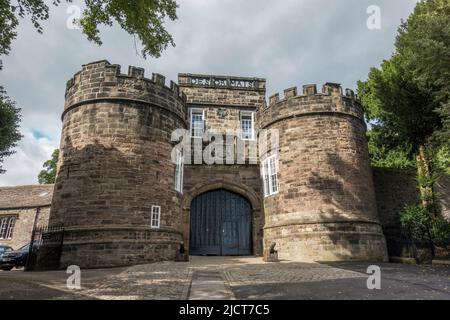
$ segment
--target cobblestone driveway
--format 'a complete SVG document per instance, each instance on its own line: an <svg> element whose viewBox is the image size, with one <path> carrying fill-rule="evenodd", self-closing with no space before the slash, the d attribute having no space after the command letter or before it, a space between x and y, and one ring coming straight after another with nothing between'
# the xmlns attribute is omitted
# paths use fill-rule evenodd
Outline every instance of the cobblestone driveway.
<svg viewBox="0 0 450 320"><path fill-rule="evenodd" d="M188 263L159 263L123 268L99 270L82 270L82 290L72 292L65 287L67 275L64 271L27 273L19 271L0 272L0 299L185 299L189 297L189 288L193 274L208 271L218 272L222 276L225 286L231 289L231 295L239 299L450 299L450 267L415 266L392 264L379 264L382 272L382 290L369 291L366 285L367 277L366 270L370 263L341 263L323 264L292 262L285 262L274 264L265 264L258 258L195 257Z"/></svg>

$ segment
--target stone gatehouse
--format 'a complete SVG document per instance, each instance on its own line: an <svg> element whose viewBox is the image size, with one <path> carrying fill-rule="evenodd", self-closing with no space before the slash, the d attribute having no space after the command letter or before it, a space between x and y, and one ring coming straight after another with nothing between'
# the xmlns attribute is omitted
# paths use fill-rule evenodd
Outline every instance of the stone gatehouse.
<svg viewBox="0 0 450 320"><path fill-rule="evenodd" d="M304 85L301 92L295 87L266 99L266 79L192 74L179 74L178 82L166 86L165 78L157 73L146 79L143 68L130 67L127 74L122 74L119 66L104 60L85 65L67 84L57 179L55 185L0 188L0 244L18 248L29 241L33 227L42 223L63 224L65 228L60 267L76 264L82 267L110 267L174 259L183 245L187 255L260 255L274 242L281 259L322 261L345 260L386 260L388 255L402 255L402 247L398 214L406 204L416 204L419 198L414 172L371 168L365 134L366 128L360 103L351 90L342 91L340 84L326 83L319 91L316 85ZM450 217L450 179L444 179L438 184L444 214Z"/></svg>
<svg viewBox="0 0 450 320"><path fill-rule="evenodd" d="M65 230L61 267L74 264L84 267L116 266L174 259L183 243L187 254L212 255L260 255L274 242L282 259L303 260L387 260L385 239L379 219L365 133L366 129L361 106L351 90L342 91L340 84L326 83L319 92L316 85L305 85L302 93L293 87L266 100L266 79L188 74L179 74L178 84L171 82L167 87L164 76L155 73L149 80L141 68L130 67L127 74L121 74L120 66L104 61L86 64L67 84L59 162L50 215L50 223L64 223Z"/></svg>

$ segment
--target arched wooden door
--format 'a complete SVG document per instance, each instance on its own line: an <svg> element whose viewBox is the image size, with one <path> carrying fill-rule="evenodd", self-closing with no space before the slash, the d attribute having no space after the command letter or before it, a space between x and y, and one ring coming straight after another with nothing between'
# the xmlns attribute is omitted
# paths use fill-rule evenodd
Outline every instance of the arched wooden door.
<svg viewBox="0 0 450 320"><path fill-rule="evenodd" d="M194 199L191 205L190 228L190 255L243 256L252 254L252 213L251 204L243 197L235 193L222 189L204 193Z"/></svg>

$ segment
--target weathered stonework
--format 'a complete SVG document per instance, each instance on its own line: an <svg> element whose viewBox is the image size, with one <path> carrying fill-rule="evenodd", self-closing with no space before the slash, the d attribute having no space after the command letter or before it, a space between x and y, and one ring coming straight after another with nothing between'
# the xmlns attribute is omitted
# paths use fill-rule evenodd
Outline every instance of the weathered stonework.
<svg viewBox="0 0 450 320"><path fill-rule="evenodd" d="M151 79L145 78L143 69L130 67L127 74L120 74L120 67L103 60L85 65L67 84L57 179L55 185L0 188L0 216L17 216L13 239L1 239L0 243L18 248L30 241L33 225L63 224L65 229L60 268L74 264L83 268L120 266L177 259L182 242L187 256L190 248L193 202L217 191L228 194L220 204L234 203L234 211L241 209L239 220L226 221L229 228L239 221L234 233L245 232L245 249L237 254L270 255L270 247L274 242L279 259L317 261L360 260L387 260L385 234L390 255L402 255L398 214L406 204L416 204L419 198L413 172L371 169L362 108L354 93L348 88L344 95L339 84L327 83L319 94L315 85L305 85L301 96L296 88L286 89L282 98L279 94L271 96L266 104L266 79L207 75L179 74L178 85L172 82L168 88L162 75L154 74ZM221 163L207 164L201 156L212 140L207 136L188 140L200 144L201 153L192 158L200 162L185 162L192 154L184 154L183 192L175 191L175 164L173 160L174 149L181 142L171 135L175 129L190 129L190 112L193 108L202 110L204 129L222 135L238 134L229 141L224 140L224 147L236 153L229 164L226 158ZM278 167L278 193L264 196L260 160L276 154ZM254 116L254 139L245 140L242 162L237 162L242 140L238 132L241 128L241 116L250 114ZM445 177L436 185L444 216L449 216L449 179ZM204 210L203 204L209 202L207 198L198 211L207 219L216 212L227 220L234 216L216 205ZM151 219L152 206L161 206L160 225L152 228ZM269 145L258 145L258 138L266 137L266 129ZM248 150L251 145L261 147L255 155ZM278 134L279 145L271 144ZM198 223L192 233L202 230ZM203 236L213 238L207 229Z"/></svg>
<svg viewBox="0 0 450 320"><path fill-rule="evenodd" d="M252 164L248 164L252 155L248 153L249 144L256 144L256 140L241 142L245 145L242 158L246 164L237 164L237 136L228 144L224 136L234 131L234 136L240 129L240 120L241 112L255 112L265 106L265 93L266 83L265 79L237 77L211 76L188 74L180 74L178 78L180 90L186 94L188 108L203 109L205 118L205 130L218 133L224 137L224 149L229 148L235 153L233 164L227 164L225 158L222 165L206 166L201 160L199 165L194 165L195 157L192 158L192 165L185 166L184 187L183 216L185 243L189 243L190 211L190 206L194 198L207 191L218 189L226 189L239 194L249 200L252 206L252 224L253 254L262 255L262 244L264 220L264 213L262 209L261 194L261 180L257 160ZM194 81L200 78L205 82L209 81L209 85L205 83L200 85ZM252 87L238 86L239 82L246 83L251 83ZM218 82L222 83L218 86L213 84ZM203 142L203 146L208 145Z"/></svg>
<svg viewBox="0 0 450 320"><path fill-rule="evenodd" d="M315 86L305 86L304 96L298 96L295 88L285 90L285 100L275 94L266 106L265 79L179 74L179 83L166 88L164 76L158 75L146 80L143 69L131 67L127 75L120 74L120 67L101 60L87 65L68 82L58 172L49 223L64 223L65 230L61 267L74 263L82 267L105 267L175 259L181 241L189 243L191 204L195 198L209 191L225 189L244 197L251 206L252 254L262 255L264 249L275 241L280 259L337 260L361 259L368 260L384 260L386 256L385 242L377 216L371 168L369 164L362 109L350 90L342 97L340 86L326 83L323 93L317 94ZM261 150L261 157L272 151L279 151L279 194L264 198L258 158L246 153L246 164L229 163L206 165L201 158L199 164L185 165L183 195L174 189L175 164L171 160L171 152L177 141L171 141L171 133L176 129L189 129L190 108L200 108L204 111L205 129L225 134L229 130L240 130L242 112L254 112L256 134L259 129L277 129L280 134L279 150ZM161 206L161 227L152 230L150 217L152 205ZM199 139L202 149L209 143L203 139ZM232 142L235 148L239 137ZM247 150L252 141L247 141Z"/></svg>
<svg viewBox="0 0 450 320"><path fill-rule="evenodd" d="M229 77L209 76L190 74L179 74L178 80L180 86L187 97L187 102L192 105L219 106L223 107L246 108L251 108L249 109L265 105L266 81L267 80L259 78ZM210 85L201 85L193 84L194 79L198 77L213 79L212 82L216 79L221 79L221 80L229 83L230 85L224 85L219 87L212 84ZM247 87L231 85L231 80L232 81L250 81L254 82L254 86L250 88Z"/></svg>
<svg viewBox="0 0 450 320"><path fill-rule="evenodd" d="M30 186L8 187L0 188L0 219L4 217L14 217L16 218L11 239L0 239L0 245L7 245L16 250L30 242L32 231L34 226L42 226L48 224L51 200L53 189L53 185L40 185L38 186Z"/></svg>
<svg viewBox="0 0 450 320"><path fill-rule="evenodd" d="M400 223L400 212L403 211L406 205L417 205L420 201L420 195L417 187L416 174L415 170L402 170L374 168L373 172L377 203L379 216L383 226L383 231L386 238L389 256L400 256L404 255L405 248L403 247Z"/></svg>
<svg viewBox="0 0 450 320"><path fill-rule="evenodd" d="M280 139L279 150L266 150L260 155L262 159L271 154L277 154L278 165L279 193L266 198L264 202L266 221L264 236L265 247L276 242L280 258L291 259L328 261L337 260L387 260L386 244L378 218L371 170L365 134L365 127L362 109L351 90L347 90L346 95L342 95L341 87L336 84L325 84L322 93L317 93L315 86L305 86L303 95L298 95L296 87L286 90L284 99L280 100L279 95L271 96L268 108L259 111L260 128L278 130Z"/></svg>
<svg viewBox="0 0 450 320"><path fill-rule="evenodd" d="M417 184L417 172L413 169L402 170L398 169L374 168L373 172L379 218L382 223L384 233L386 238L388 251L389 256L411 256L409 242L402 237L400 219L400 214L407 205L416 205L420 203L420 193ZM438 200L441 205L441 213L446 219L450 221L450 177L443 175L437 181L435 190Z"/></svg>
<svg viewBox="0 0 450 320"><path fill-rule="evenodd" d="M262 255L263 245L263 238L264 216L261 199L261 181L258 167L249 165L245 166L234 165L230 166L225 165L219 166L198 166L192 165L185 168L184 200L183 203L183 223L184 227L185 243L189 243L190 211L190 204L195 197L207 191L219 189L226 189L240 194L248 199L252 205L253 231L252 229L253 243L253 251L255 255Z"/></svg>
<svg viewBox="0 0 450 320"><path fill-rule="evenodd" d="M170 88L166 87L162 76L154 74L152 80L144 78L143 69L130 67L128 75L121 75L119 66L102 61L86 65L68 84L66 97L58 172L52 206L50 223L64 223L65 232L61 266L76 264L82 267L104 267L174 259L182 238L181 227L181 196L173 189L173 178L175 167L171 160L172 145L171 134L174 129L186 127L185 116L186 112L185 97L173 82ZM151 229L151 206L161 206L161 228Z"/></svg>

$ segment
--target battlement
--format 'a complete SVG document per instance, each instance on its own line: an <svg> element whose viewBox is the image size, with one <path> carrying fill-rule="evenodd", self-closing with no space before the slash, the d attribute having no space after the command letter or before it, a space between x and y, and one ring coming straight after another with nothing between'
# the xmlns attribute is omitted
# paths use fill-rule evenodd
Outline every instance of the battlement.
<svg viewBox="0 0 450 320"><path fill-rule="evenodd" d="M281 102L294 98L305 98L313 96L327 96L340 97L349 99L353 100L358 103L360 102L357 96L352 89L345 89L345 93L344 95L341 85L336 83L327 83L322 86L322 92L318 93L316 84L309 84L303 86L303 94L298 94L298 87L292 87L284 90L283 94L277 93L269 97L269 102L267 108L273 106Z"/></svg>
<svg viewBox="0 0 450 320"><path fill-rule="evenodd" d="M184 120L186 115L186 96L175 82L171 81L168 87L166 84L166 78L162 75L157 73L153 73L151 79L145 77L145 70L142 68L130 66L126 74L121 73L121 66L116 64L112 64L105 60L102 60L83 65L81 70L74 75L67 83L66 90L66 97L65 110L73 106L87 101L113 99L133 100L137 102L144 102L164 107L179 114Z"/></svg>
<svg viewBox="0 0 450 320"><path fill-rule="evenodd" d="M316 84L304 85L301 95L297 87L292 87L285 90L282 94L277 93L269 97L267 106L259 110L259 118L261 121L261 126L264 127L271 122L280 120L284 118L302 114L315 113L331 113L329 112L348 114L359 118L363 121L363 111L358 98L352 89L346 89L344 94L340 84L334 83L326 83L322 86L322 90L319 94Z"/></svg>

